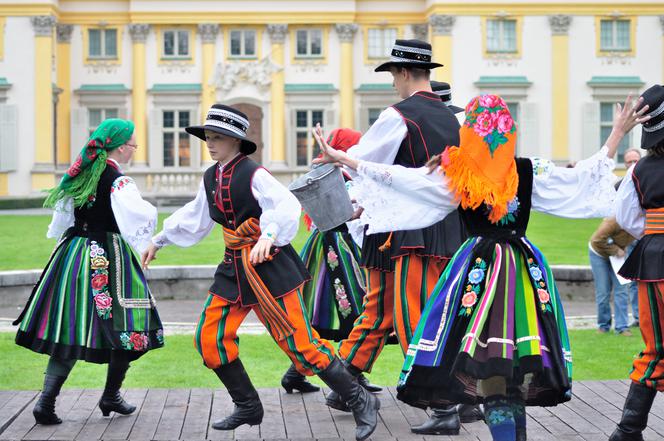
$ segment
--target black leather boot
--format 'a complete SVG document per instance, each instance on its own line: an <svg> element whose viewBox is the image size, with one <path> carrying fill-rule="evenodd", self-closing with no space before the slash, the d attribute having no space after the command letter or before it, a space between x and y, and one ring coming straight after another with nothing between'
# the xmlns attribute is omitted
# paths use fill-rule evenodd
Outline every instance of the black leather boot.
<svg viewBox="0 0 664 441"><path fill-rule="evenodd" d="M484 414L479 405L458 404L457 409L461 423L470 423L478 421L484 421Z"/></svg>
<svg viewBox="0 0 664 441"><path fill-rule="evenodd" d="M288 394L292 393L294 389L302 393L318 392L321 388L307 381L306 376L300 374L292 363L291 365L282 378L281 384Z"/></svg>
<svg viewBox="0 0 664 441"><path fill-rule="evenodd" d="M127 371L129 367L129 363L123 358L120 359L112 357L108 367L106 383L102 396L98 404L103 416L109 416L110 412L115 412L123 415L127 415L132 413L136 410L136 406L127 403L122 397L120 393L120 388L124 380Z"/></svg>
<svg viewBox="0 0 664 441"><path fill-rule="evenodd" d="M327 368L318 374L321 379L334 391L339 394L342 400L346 403L353 414L356 424L356 441L362 441L368 438L374 431L377 425L378 411L380 407L380 403L378 399L359 385L355 377L350 373L339 359L335 358Z"/></svg>
<svg viewBox="0 0 664 441"><path fill-rule="evenodd" d="M33 409L33 414L37 424L48 425L60 424L62 421L55 413L55 405L56 399L60 392L61 388L67 377L50 375L46 374L44 378L44 383L42 391L38 400Z"/></svg>
<svg viewBox="0 0 664 441"><path fill-rule="evenodd" d="M359 384L370 392L378 392L382 391L382 387L372 384L367 380L362 371L351 364L342 360L344 365L353 376L357 378ZM345 412L350 412L350 410L346 404L336 392L332 391L326 397L326 406Z"/></svg>
<svg viewBox="0 0 664 441"><path fill-rule="evenodd" d="M609 439L609 441L643 441L642 431L647 427L648 415L657 392L656 390L632 381L624 406L621 420L618 426Z"/></svg>
<svg viewBox="0 0 664 441"><path fill-rule="evenodd" d="M458 435L460 430L460 423L459 414L455 405L451 405L443 408L432 408L432 412L428 420L418 426L411 427L411 431L418 434L441 435Z"/></svg>
<svg viewBox="0 0 664 441"><path fill-rule="evenodd" d="M238 359L228 364L215 369L214 371L225 386L235 405L233 413L224 419L213 423L212 428L218 430L232 430L244 424L255 425L259 425L262 421L264 413L262 405L259 396L243 366L241 361Z"/></svg>

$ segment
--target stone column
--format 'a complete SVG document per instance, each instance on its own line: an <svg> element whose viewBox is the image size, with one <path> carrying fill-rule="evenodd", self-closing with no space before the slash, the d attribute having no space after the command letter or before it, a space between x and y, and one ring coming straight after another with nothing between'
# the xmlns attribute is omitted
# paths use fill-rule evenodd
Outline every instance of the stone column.
<svg viewBox="0 0 664 441"><path fill-rule="evenodd" d="M568 159L570 155L569 148L569 37L568 33L571 22L571 15L554 15L549 17L552 34L552 88L551 92L552 118L552 159L562 161Z"/></svg>
<svg viewBox="0 0 664 441"><path fill-rule="evenodd" d="M204 122L208 110L215 103L215 87L211 82L214 73L216 40L220 29L220 25L213 23L204 23L198 25L198 32L201 36L202 48L202 85L201 108L201 118ZM212 161L209 152L204 143L201 146L201 157L203 162L208 162Z"/></svg>
<svg viewBox="0 0 664 441"><path fill-rule="evenodd" d="M267 30L271 43L271 61L277 67L272 74L270 89L271 97L270 113L271 115L270 123L271 139L271 164L277 168L286 168L286 160L285 129L286 120L285 117L285 76L283 68L285 63L284 54L284 44L288 26L287 24L267 24Z"/></svg>
<svg viewBox="0 0 664 441"><path fill-rule="evenodd" d="M34 136L34 159L32 175L32 191L38 191L51 188L55 185L54 166L54 151L53 147L54 125L53 83L52 79L53 61L53 31L57 20L52 16L35 16L30 18L35 33L34 48L34 104L33 115L35 131Z"/></svg>
<svg viewBox="0 0 664 441"><path fill-rule="evenodd" d="M73 25L63 24L57 24L56 30L57 40L56 52L57 74L57 78L56 82L58 86L62 91L59 97L57 108L57 115L56 164L64 166L69 164L71 159L71 138L70 134L71 126L71 76L70 72L71 58L71 37L73 29ZM83 146L74 146L75 149Z"/></svg>
<svg viewBox="0 0 664 441"><path fill-rule="evenodd" d="M150 28L150 24L129 24L128 27L132 42L132 119L135 125L135 136L138 147L133 160L134 164L138 166L146 166L148 162L147 121L147 96L146 73L146 51L145 44Z"/></svg>
<svg viewBox="0 0 664 441"><path fill-rule="evenodd" d="M358 25L353 23L345 23L334 26L340 41L341 54L340 67L340 127L355 128L354 101L354 83L353 60L353 43L355 35L358 29Z"/></svg>
<svg viewBox="0 0 664 441"><path fill-rule="evenodd" d="M434 14L429 17L429 22L432 32L432 60L445 66L441 68L434 69L433 79L450 83L452 82L452 31L455 21L455 16L447 15Z"/></svg>

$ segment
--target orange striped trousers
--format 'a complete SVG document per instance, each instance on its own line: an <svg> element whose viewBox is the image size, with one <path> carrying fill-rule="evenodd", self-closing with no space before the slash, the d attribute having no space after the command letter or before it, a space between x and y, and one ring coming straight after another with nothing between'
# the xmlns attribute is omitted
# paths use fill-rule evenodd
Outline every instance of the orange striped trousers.
<svg viewBox="0 0 664 441"><path fill-rule="evenodd" d="M362 309L348 338L342 341L339 348L339 355L361 371L370 372L387 339L394 329L404 356L420 318L421 312L446 265L447 261L418 256L412 253L396 260L395 273L366 269L367 287Z"/></svg>
<svg viewBox="0 0 664 441"><path fill-rule="evenodd" d="M272 330L262 314L259 305L243 306L238 302L232 303L215 295L209 294L199 321L194 338L195 347L201 355L207 368L214 369L238 359L239 354L239 341L237 330L249 312L253 309L259 319L265 326L277 344L286 354L295 365L298 371L306 375L316 374L325 369L333 359L335 355L334 349L328 341L320 338L317 332L311 327L300 292L297 290L276 299L280 306L286 313L295 330L292 335L282 340L278 340L276 333Z"/></svg>
<svg viewBox="0 0 664 441"><path fill-rule="evenodd" d="M660 391L664 391L664 282L638 282L639 323L642 337L646 346L637 359L633 363L633 368L630 376L631 380Z"/></svg>

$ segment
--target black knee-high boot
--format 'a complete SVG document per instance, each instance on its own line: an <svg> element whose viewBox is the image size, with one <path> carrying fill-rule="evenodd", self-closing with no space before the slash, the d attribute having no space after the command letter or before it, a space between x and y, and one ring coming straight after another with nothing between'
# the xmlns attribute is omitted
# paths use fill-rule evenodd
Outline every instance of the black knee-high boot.
<svg viewBox="0 0 664 441"><path fill-rule="evenodd" d="M344 360L341 361L347 369L357 380L360 385L369 392L378 392L382 391L382 387L373 384L363 375L363 371ZM350 410L342 398L334 390L326 396L326 405L335 409L346 412L350 412Z"/></svg>
<svg viewBox="0 0 664 441"><path fill-rule="evenodd" d="M241 361L238 359L230 363L213 370L225 386L235 405L234 411L231 415L224 419L213 423L212 428L218 430L232 430L244 424L255 425L259 425L262 421L264 413L262 405L259 396L243 366Z"/></svg>
<svg viewBox="0 0 664 441"><path fill-rule="evenodd" d="M37 424L48 425L60 424L63 421L55 414L55 405L56 399L60 392L61 388L67 377L65 376L58 376L46 374L44 378L44 385L40 396L33 409L33 414Z"/></svg>
<svg viewBox="0 0 664 441"><path fill-rule="evenodd" d="M429 419L420 425L411 427L411 432L418 434L445 435L458 435L460 430L460 420L456 405L449 405L449 406L438 408L433 408Z"/></svg>
<svg viewBox="0 0 664 441"><path fill-rule="evenodd" d="M133 413L137 407L128 403L121 397L120 390L127 371L129 367L129 363L124 354L119 352L114 351L109 362L105 387L101 398L99 402L99 408L104 416L109 416L110 412L115 412L123 415L127 415Z"/></svg>
<svg viewBox="0 0 664 441"><path fill-rule="evenodd" d="M291 365L282 378L281 384L288 394L292 394L293 390L297 390L302 393L316 392L320 390L319 387L307 381L306 377L297 371L294 364Z"/></svg>
<svg viewBox="0 0 664 441"><path fill-rule="evenodd" d="M609 441L643 441L642 431L647 427L648 415L657 392L656 390L638 383L632 382L624 406L621 421L609 439Z"/></svg>

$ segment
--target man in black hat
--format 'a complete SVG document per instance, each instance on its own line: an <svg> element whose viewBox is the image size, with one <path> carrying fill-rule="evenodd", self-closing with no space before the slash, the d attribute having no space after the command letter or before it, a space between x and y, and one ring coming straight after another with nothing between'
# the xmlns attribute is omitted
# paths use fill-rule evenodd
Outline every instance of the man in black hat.
<svg viewBox="0 0 664 441"><path fill-rule="evenodd" d="M425 302L449 259L463 242L458 231L449 235L444 220L425 229L365 235L362 248L362 264L367 272L367 289L362 312L348 338L340 343L339 354L353 374L360 376L362 372L370 372L390 333L395 331L404 355L407 350ZM446 146L459 144L459 124L453 113L432 90L430 83L430 70L443 66L431 60L431 45L422 40L399 40L395 42L389 61L377 67L375 72L390 72L393 78L393 85L403 100L383 111L377 120L356 145L347 152L354 158L388 164L395 164L416 168L425 165L430 158L442 152ZM459 416L454 405L444 409L434 409L430 420L421 425L412 428L412 432L424 434L458 434L460 426ZM332 392L326 399L328 406L342 410L347 409L343 399Z"/></svg>
<svg viewBox="0 0 664 441"><path fill-rule="evenodd" d="M639 327L646 347L633 362L633 368L630 374L631 384L624 406L621 420L609 441L643 441L642 431L647 427L648 416L657 392L664 391L664 274L664 87L656 84L644 92L636 106L638 112L646 112L642 124L641 148L647 150L649 154L629 169L618 190L616 220L620 226L638 240L619 273L623 277L636 281L638 287L639 315Z"/></svg>
<svg viewBox="0 0 664 441"><path fill-rule="evenodd" d="M205 141L211 157L216 163L205 172L196 198L164 220L164 229L153 238L153 243L142 257L144 267L154 258L159 248L169 244L192 246L207 236L217 222L224 228L225 256L217 269L195 335L195 344L206 366L214 371L227 389L235 405L235 410L230 416L211 425L216 430L232 430L243 424L256 425L262 423L263 409L259 397L239 358L237 330L248 313L253 310L279 346L289 357L300 373L307 375L316 374L348 403L356 422L356 439L361 441L369 437L376 427L379 401L362 387L335 355L332 345L319 337L306 318L300 290L309 275L298 255L290 244L298 230L301 207L296 198L267 171L247 156L256 150L255 143L246 138L249 120L243 113L229 106L215 104L209 111L204 125L185 128L187 132Z"/></svg>
<svg viewBox="0 0 664 441"><path fill-rule="evenodd" d="M464 108L457 106L452 104L452 99L451 88L450 84L446 82L435 81L431 80L430 83L433 92L439 96L440 96L442 102L449 107L455 115L464 112Z"/></svg>

